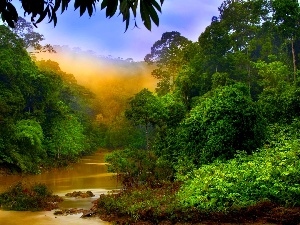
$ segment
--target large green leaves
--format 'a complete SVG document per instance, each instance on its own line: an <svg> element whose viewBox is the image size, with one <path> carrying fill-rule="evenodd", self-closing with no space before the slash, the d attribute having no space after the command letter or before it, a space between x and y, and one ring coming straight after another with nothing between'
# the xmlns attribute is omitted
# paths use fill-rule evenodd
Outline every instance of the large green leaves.
<svg viewBox="0 0 300 225"><path fill-rule="evenodd" d="M154 0L145 0L140 2L140 10L141 16L145 26L148 30L151 30L151 19L158 27L159 25L159 19L157 13L157 11L161 12L161 9L159 4Z"/></svg>
<svg viewBox="0 0 300 225"><path fill-rule="evenodd" d="M299 199L300 188L299 187L299 170L300 166L299 161L299 139L292 140L284 140L281 144L278 140L276 146L270 148L266 147L250 156L239 154L236 158L223 163L217 161L212 164L203 166L193 172L191 177L185 177L183 185L177 196L181 204L186 207L195 207L202 211L224 211L235 210L253 205L261 201L269 201L286 206L289 205L295 206L300 204Z"/></svg>
<svg viewBox="0 0 300 225"><path fill-rule="evenodd" d="M22 143L24 147L28 145L28 147L30 146L30 150L39 150L42 149L43 133L42 129L39 123L33 120L21 120L16 123L15 134L16 140ZM29 150L29 149L25 149L28 150Z"/></svg>
<svg viewBox="0 0 300 225"><path fill-rule="evenodd" d="M1 0L0 3L0 9L1 17L3 22L7 22L10 27L14 27L14 22L16 22L18 18L18 14L15 8L10 2L10 1L5 0Z"/></svg>
<svg viewBox="0 0 300 225"><path fill-rule="evenodd" d="M149 30L151 30L151 22L154 22L158 27L159 23L159 18L157 12L161 12L161 6L156 0L139 0L141 1L135 0L103 0L101 5L101 9L105 9L106 7L106 17L110 18L115 15L118 6L119 4L119 14L122 14L123 18L123 22L126 22L126 30L128 29L130 21L130 16L132 11L132 13L135 20L137 13L138 2L139 4L140 2L140 11L141 17L145 27ZM163 2L164 1L160 1L161 5ZM137 26L136 22L134 26Z"/></svg>
<svg viewBox="0 0 300 225"><path fill-rule="evenodd" d="M106 9L106 17L110 18L114 16L118 10L123 17L123 22L126 22L126 30L128 29L130 22L131 14L135 20L137 16L137 8L140 3L140 11L141 17L145 27L149 30L151 30L151 23L154 22L158 27L159 23L159 19L158 12L161 12L161 6L164 1L162 0L158 4L157 0L102 0L101 5L101 10ZM60 7L62 13L67 10L70 0L45 0L34 0L36 1L28 0L21 0L23 9L25 14L31 15L31 20L35 26L42 21L43 21L47 16L50 24L52 21L55 27L57 23L57 16L56 14ZM8 23L9 27L14 27L14 22L17 22L18 14L14 5L11 4L9 0L0 0L0 11L3 21ZM96 5L100 0L74 0L74 6L75 10L79 9L81 17L87 10L88 15L92 16L96 10ZM134 26L137 26L136 21Z"/></svg>
<svg viewBox="0 0 300 225"><path fill-rule="evenodd" d="M79 8L80 8L80 16L82 16L85 12L87 9L88 11L89 16L92 16L94 10L96 10L96 2L98 2L98 0L75 0L74 6L75 10Z"/></svg>

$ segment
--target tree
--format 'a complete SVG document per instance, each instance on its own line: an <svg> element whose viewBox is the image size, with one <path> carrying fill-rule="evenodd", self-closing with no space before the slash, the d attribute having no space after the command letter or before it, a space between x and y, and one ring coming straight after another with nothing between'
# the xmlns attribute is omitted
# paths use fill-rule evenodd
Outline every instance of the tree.
<svg viewBox="0 0 300 225"><path fill-rule="evenodd" d="M224 63L224 57L226 53L230 50L231 46L230 34L229 33L226 26L224 26L224 21L213 21L210 25L206 27L205 31L199 36L198 40L200 47L201 54L204 59L202 64L204 64L207 69L206 70L212 73L219 71L223 71Z"/></svg>
<svg viewBox="0 0 300 225"><path fill-rule="evenodd" d="M26 49L31 48L38 52L56 52L50 44L47 44L43 46L39 43L44 40L44 36L41 34L34 31L33 25L29 22L27 22L24 18L20 17L19 17L17 23L16 21L15 26L16 27L12 28L12 32L20 37L23 41Z"/></svg>
<svg viewBox="0 0 300 225"><path fill-rule="evenodd" d="M296 57L299 52L296 52L295 47L295 42L297 38L299 38L300 33L299 32L300 24L299 26L300 14L300 9L299 2L296 0L274 0L273 2L272 0L272 5L274 12L273 18L283 36L291 43L292 57L294 72L294 82L296 82L296 78L297 64Z"/></svg>
<svg viewBox="0 0 300 225"><path fill-rule="evenodd" d="M161 6L165 0L160 0L160 5L157 0L101 0L101 10L106 9L106 17L110 18L114 16L119 6L119 14L121 14L123 18L123 22L126 22L126 30L128 29L130 21L131 15L133 15L134 21L137 16L137 10L139 5L140 13L144 26L149 30L151 30L151 24L153 21L155 25L159 26L159 18L157 12L161 12ZM49 22L53 22L55 27L57 23L57 12L60 8L62 13L67 10L70 0L45 0L34 0L36 1L28 0L22 0L21 2L24 10L24 14L31 15L31 20L34 26L44 20L48 15ZM11 0L0 0L0 10L2 21L7 23L10 27L14 27L18 19L18 15L17 11L15 7L11 2ZM74 6L75 10L79 9L81 17L87 10L88 15L91 16L95 13L96 9L96 5L100 0L90 0L86 1L78 0L74 0ZM136 21L134 26L137 26Z"/></svg>
<svg viewBox="0 0 300 225"><path fill-rule="evenodd" d="M292 83L289 75L292 73L287 66L283 62L279 61L275 61L268 63L263 61L259 61L254 64L261 78L258 82L261 86L263 88L263 92L259 96L258 103L264 116L268 121L270 123L277 123L279 122L290 123L299 116L300 109L299 98L300 91L299 90L299 82Z"/></svg>
<svg viewBox="0 0 300 225"><path fill-rule="evenodd" d="M99 146L91 145L96 139L102 137L96 137L94 127L92 123L94 114L92 106L93 94L87 89L78 85L74 76L61 71L57 63L50 61L41 61L34 63L25 48L25 43L6 26L0 25L0 32L0 132L0 166L17 169L23 172L39 172L40 166L46 163L61 162L56 160L59 156L63 160L71 160L77 157L83 152L94 150Z"/></svg>
<svg viewBox="0 0 300 225"><path fill-rule="evenodd" d="M228 72L231 78L238 81L248 83L249 91L250 93L253 77L253 72L251 69L251 65L250 61L255 57L257 50L253 45L256 46L255 40L262 26L265 22L270 20L268 4L267 0L247 1L239 0L235 1L231 0L225 0L219 8L220 14L220 18L222 26L225 27L225 34L229 34L230 45L226 53L227 63L226 68L230 68L225 71L217 71L220 72Z"/></svg>
<svg viewBox="0 0 300 225"><path fill-rule="evenodd" d="M149 131L150 125L154 125L158 123L158 119L162 113L161 111L162 107L156 97L147 89L143 89L143 90L136 94L129 102L130 108L125 111L125 115L127 119L131 120L136 125L141 125L145 127L146 139L147 149L149 149Z"/></svg>
<svg viewBox="0 0 300 225"><path fill-rule="evenodd" d="M187 155L199 165L209 163L218 158L225 159L233 158L239 149L250 153L261 145L264 138L265 128L265 123L256 106L248 94L247 86L238 82L237 84L221 87L216 89L202 97L199 101L198 105L191 110L188 117L181 123L181 130L178 137L174 137L180 141L178 149L182 149L183 155Z"/></svg>
<svg viewBox="0 0 300 225"><path fill-rule="evenodd" d="M151 48L151 53L146 55L144 60L149 64L154 64L158 67L152 71L152 75L159 80L156 91L161 95L166 94L171 91L174 91L175 87L175 81L178 73L180 69L184 64L187 60L187 56L189 53L189 47L193 43L186 38L182 36L179 32L173 31L171 32L166 32L162 35L161 39L155 42Z"/></svg>
<svg viewBox="0 0 300 225"><path fill-rule="evenodd" d="M285 65L280 61L276 61L269 63L267 63L263 61L259 61L255 63L253 63L255 68L258 69L258 74L261 76L262 80L260 83L263 87L264 89L277 88L283 83L287 82L288 81L289 75L289 71L287 66Z"/></svg>
<svg viewBox="0 0 300 225"><path fill-rule="evenodd" d="M12 154L14 159L16 163L22 170L22 171L37 172L40 160L47 155L45 149L43 149L42 144L44 137L42 128L39 123L34 120L21 120L16 123L15 128L15 140L18 146L17 151Z"/></svg>

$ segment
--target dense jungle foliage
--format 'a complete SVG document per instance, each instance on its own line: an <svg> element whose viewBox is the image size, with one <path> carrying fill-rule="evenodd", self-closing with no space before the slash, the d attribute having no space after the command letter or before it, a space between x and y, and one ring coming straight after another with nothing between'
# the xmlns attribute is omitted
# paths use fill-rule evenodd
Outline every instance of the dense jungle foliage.
<svg viewBox="0 0 300 225"><path fill-rule="evenodd" d="M300 34L299 29L300 9L298 1L269 0L245 1L237 1L225 0L219 8L219 15L213 18L211 23L199 37L197 42L189 41L178 32L165 32L161 39L154 43L150 53L145 58L146 63L157 66L151 74L159 80L155 93L145 89L130 99L125 115L134 124L145 128L146 151L130 148L112 153L107 158L110 170L119 173L127 190L118 197L114 195L101 197L99 201L99 210L119 212L122 216L127 215L133 219L146 216L159 219L159 215L164 215L171 219L175 212L193 209L203 213L233 211L256 205L262 202L270 202L283 206L300 206L299 141L300 84L299 73ZM161 187L163 182L181 182L179 190L169 196L145 199L141 196L151 196L148 189L138 189L130 191L132 187L139 187L145 185L153 187ZM139 204L134 204L129 193L137 197ZM163 207L165 198L169 198L171 206ZM187 214L181 213L177 219L182 218ZM153 192L152 196L158 195Z"/></svg>
<svg viewBox="0 0 300 225"><path fill-rule="evenodd" d="M97 133L99 129L95 124L95 116L96 112L92 104L94 100L94 95L87 89L77 84L73 75L64 72L60 70L58 63L51 61L33 61L25 48L25 42L3 25L0 28L0 113L0 166L23 172L38 173L44 167L63 164L67 162L75 160L80 156L96 150L99 146L99 137Z"/></svg>
<svg viewBox="0 0 300 225"><path fill-rule="evenodd" d="M32 61L24 47L24 41L18 38L5 27L1 25L0 98L0 165L26 172L38 172L41 166L54 162L70 161L100 146L117 150L107 156L110 171L118 174L124 186L125 192L101 197L98 201L98 208L101 213L115 213L121 216L127 215L134 220L141 218L190 220L189 212L225 212L237 210L264 202L269 202L283 206L300 206L299 140L300 118L300 81L299 76L300 32L299 28L300 10L298 1L275 0L237 1L225 0L219 8L219 15L212 18L212 22L194 43L175 31L164 33L161 39L154 43L149 54L145 58L145 62L154 67L152 74L158 81L155 92L145 88L128 99L128 93L122 92L115 93L113 100L121 105L115 109L103 114L105 106L97 103L93 94L85 88L77 84L73 76L60 70L57 63L50 61Z"/></svg>
<svg viewBox="0 0 300 225"><path fill-rule="evenodd" d="M57 195L53 195L46 185L41 183L27 184L20 182L12 186L5 192L0 194L0 202L1 208L8 210L21 211L35 211L50 210L58 208L58 203L64 200L63 198Z"/></svg>

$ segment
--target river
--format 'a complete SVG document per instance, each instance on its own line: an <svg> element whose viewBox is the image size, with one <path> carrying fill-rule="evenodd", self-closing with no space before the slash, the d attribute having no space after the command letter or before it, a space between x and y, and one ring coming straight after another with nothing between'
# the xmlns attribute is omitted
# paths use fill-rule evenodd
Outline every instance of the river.
<svg viewBox="0 0 300 225"><path fill-rule="evenodd" d="M77 163L71 165L66 168L54 169L38 175L30 175L22 176L18 175L0 176L0 192L4 191L11 185L19 181L24 181L33 183L38 182L45 183L53 192L53 193L63 197L64 201L60 205L61 208L76 208L89 209L92 205L92 201L98 198L100 194L105 193L109 190L115 189L119 187L116 178L113 174L107 172L107 168L104 161L105 152L99 151L93 155L84 157ZM95 218L82 219L80 218L81 214L64 216L54 216L53 211L49 212L27 212L5 211L0 211L0 225L54 225L52 224L61 225L71 224L74 225L93 225L95 224L99 225L110 224ZM92 198L78 199L65 197L65 194L74 191L86 191L91 190L96 196Z"/></svg>

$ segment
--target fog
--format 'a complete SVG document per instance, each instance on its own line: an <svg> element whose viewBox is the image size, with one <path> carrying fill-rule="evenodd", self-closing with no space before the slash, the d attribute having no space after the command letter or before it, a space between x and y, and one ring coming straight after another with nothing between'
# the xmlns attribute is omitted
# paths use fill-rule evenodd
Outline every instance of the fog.
<svg viewBox="0 0 300 225"><path fill-rule="evenodd" d="M90 51L81 51L79 48L71 49L67 46L54 46L56 53L40 53L36 55L37 60L50 60L58 62L62 71L73 74L79 84L84 86L92 91L100 102L102 116L107 120L111 120L120 113L124 111L129 98L144 88L154 91L157 81L151 74L153 67L151 67L144 62L135 62L131 59L126 59L106 57L97 55Z"/></svg>

